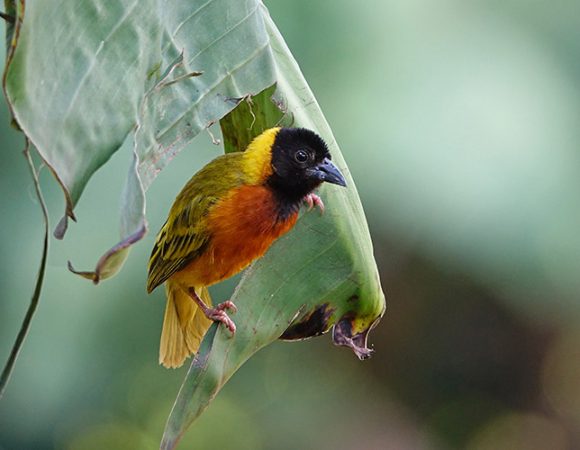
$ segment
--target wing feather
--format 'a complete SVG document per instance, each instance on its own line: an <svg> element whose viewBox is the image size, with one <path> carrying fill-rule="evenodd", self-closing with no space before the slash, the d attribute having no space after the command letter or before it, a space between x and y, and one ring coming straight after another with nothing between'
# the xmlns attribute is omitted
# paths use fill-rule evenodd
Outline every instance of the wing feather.
<svg viewBox="0 0 580 450"><path fill-rule="evenodd" d="M241 167L241 153L232 153L215 159L192 177L175 199L167 220L156 237L156 241L150 257L147 290L150 292L174 274L182 269L202 254L211 240L207 219L208 214L212 207L228 192L232 189L243 184L245 180L243 171Z"/></svg>

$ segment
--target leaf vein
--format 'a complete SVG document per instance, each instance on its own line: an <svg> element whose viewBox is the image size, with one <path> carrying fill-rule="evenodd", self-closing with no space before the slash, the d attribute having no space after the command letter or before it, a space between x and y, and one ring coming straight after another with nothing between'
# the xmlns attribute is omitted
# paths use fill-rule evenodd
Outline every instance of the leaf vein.
<svg viewBox="0 0 580 450"><path fill-rule="evenodd" d="M259 54L269 47L269 40L254 51L253 54L231 70L225 75L221 77L200 96L198 101L185 110L182 114L173 121L173 123L163 130L155 139L159 142L166 135L168 134L170 130L177 126L182 119L199 105L203 99L220 86L227 78L232 76L236 72L257 58ZM173 148L173 145L168 145L164 150L158 153L156 160L158 160L163 156L171 149ZM146 170L154 169L150 164L144 168ZM198 123L202 129L203 128L202 124ZM144 153L148 153L147 149Z"/></svg>
<svg viewBox="0 0 580 450"><path fill-rule="evenodd" d="M140 1L136 0L128 8L120 19L111 29L105 38L101 41L97 50L93 56L89 66L78 83L63 117L63 123L65 123L68 117L69 117L76 102L83 86L96 65L99 55L108 41L120 27L129 17L139 2Z"/></svg>
<svg viewBox="0 0 580 450"><path fill-rule="evenodd" d="M177 35L179 31L183 26L185 24L192 19L199 13L209 5L214 0L208 0L207 2L202 5L196 10L194 11L181 22L178 24L172 34L172 38L173 38ZM166 49L170 46L166 46L163 50L163 51L168 50Z"/></svg>
<svg viewBox="0 0 580 450"><path fill-rule="evenodd" d="M267 308L274 300L278 293L289 283L290 279L302 271L304 267L309 267L314 261L318 259L324 254L331 250L337 243L337 241L333 241L330 245L320 251L309 259L303 262L300 267L284 279L281 282L277 288L271 293L270 292L269 298L266 302L260 313L256 322L256 326L258 326L262 320L263 313Z"/></svg>
<svg viewBox="0 0 580 450"><path fill-rule="evenodd" d="M196 54L187 62L190 66L196 58L208 50L221 40L226 36L231 33L239 27L257 12L259 6L257 6L250 11L241 19L231 27L226 30L226 31L216 38L210 43Z"/></svg>

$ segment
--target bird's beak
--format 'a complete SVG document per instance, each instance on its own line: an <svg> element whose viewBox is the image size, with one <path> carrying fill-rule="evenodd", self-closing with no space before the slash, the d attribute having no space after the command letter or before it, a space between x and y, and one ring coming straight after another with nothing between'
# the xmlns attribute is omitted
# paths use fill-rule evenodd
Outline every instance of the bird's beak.
<svg viewBox="0 0 580 450"><path fill-rule="evenodd" d="M316 167L317 174L320 180L341 186L346 187L346 182L343 176L337 167L332 163L330 159L326 158Z"/></svg>

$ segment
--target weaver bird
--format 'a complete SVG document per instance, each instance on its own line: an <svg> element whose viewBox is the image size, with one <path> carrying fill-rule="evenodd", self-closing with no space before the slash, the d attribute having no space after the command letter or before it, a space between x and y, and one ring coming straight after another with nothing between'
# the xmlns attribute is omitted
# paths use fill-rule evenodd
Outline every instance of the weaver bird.
<svg viewBox="0 0 580 450"><path fill-rule="evenodd" d="M149 262L147 287L148 293L164 282L167 300L161 337L159 360L166 367L179 367L190 354L197 352L202 338L213 321L221 322L234 334L236 326L225 311L236 309L230 300L212 307L208 287L236 274L265 253L275 240L290 230L296 223L301 204L324 208L323 201L312 192L324 181L346 187L345 179L331 160L331 156L323 139L312 131L300 128L270 128L255 138L244 152L229 153L213 160L192 177L177 196L170 210L168 218L158 234Z"/></svg>

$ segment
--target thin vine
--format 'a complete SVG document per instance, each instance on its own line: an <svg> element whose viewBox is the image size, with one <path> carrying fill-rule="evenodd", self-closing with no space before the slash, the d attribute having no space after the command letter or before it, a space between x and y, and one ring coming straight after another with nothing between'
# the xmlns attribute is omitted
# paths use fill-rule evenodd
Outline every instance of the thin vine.
<svg viewBox="0 0 580 450"><path fill-rule="evenodd" d="M23 152L28 164L34 183L36 193L42 212L44 224L44 237L42 254L34 292L32 296L31 301L8 359L0 377L0 398L2 398L9 380L13 371L15 363L30 327L31 322L38 306L44 278L48 252L49 236L49 224L48 213L44 199L40 187L38 174L29 150L30 145L28 139L26 139L25 148Z"/></svg>

